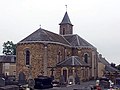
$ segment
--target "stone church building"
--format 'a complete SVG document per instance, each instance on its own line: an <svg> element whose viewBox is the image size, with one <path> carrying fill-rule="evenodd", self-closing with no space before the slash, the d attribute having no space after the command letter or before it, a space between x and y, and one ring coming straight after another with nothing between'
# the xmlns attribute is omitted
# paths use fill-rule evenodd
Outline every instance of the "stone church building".
<svg viewBox="0 0 120 90"><path fill-rule="evenodd" d="M16 66L17 64L16 71L18 77L20 72L24 73L26 77L27 80L31 74L32 78L35 78L40 75L49 76L50 78L50 76L54 77L54 79L59 81L62 75L64 78L65 82L70 82L68 81L72 80L74 84L76 76L77 78L78 76L80 80L86 80L93 79L97 78L98 74L97 69L98 71L97 64L98 64L97 57L98 55L97 50L95 47L85 40L78 35L77 34L73 34L73 24L72 24L68 15L67 11L66 11L62 21L61 21L59 30L59 34L40 28L22 40L17 44L17 50L16 59L17 59Z"/></svg>

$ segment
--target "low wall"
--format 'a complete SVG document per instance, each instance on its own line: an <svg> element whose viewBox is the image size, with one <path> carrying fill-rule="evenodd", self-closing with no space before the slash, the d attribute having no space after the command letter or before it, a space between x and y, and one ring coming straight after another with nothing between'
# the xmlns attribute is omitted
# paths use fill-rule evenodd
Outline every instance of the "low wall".
<svg viewBox="0 0 120 90"><path fill-rule="evenodd" d="M19 90L19 87L15 85L6 85L8 86L0 87L0 90Z"/></svg>

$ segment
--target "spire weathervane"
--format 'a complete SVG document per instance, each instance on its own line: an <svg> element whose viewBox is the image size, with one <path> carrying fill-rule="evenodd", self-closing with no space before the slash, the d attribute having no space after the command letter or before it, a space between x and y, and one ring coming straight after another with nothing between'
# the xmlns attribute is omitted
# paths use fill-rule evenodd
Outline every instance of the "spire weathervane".
<svg viewBox="0 0 120 90"><path fill-rule="evenodd" d="M67 5L65 5L66 9L67 12Z"/></svg>
<svg viewBox="0 0 120 90"><path fill-rule="evenodd" d="M41 24L39 25L40 27L41 29Z"/></svg>

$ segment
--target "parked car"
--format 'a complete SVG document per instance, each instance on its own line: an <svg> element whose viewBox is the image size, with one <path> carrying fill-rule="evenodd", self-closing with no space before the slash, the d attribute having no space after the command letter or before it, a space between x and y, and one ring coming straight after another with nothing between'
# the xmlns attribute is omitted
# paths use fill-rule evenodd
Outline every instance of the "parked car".
<svg viewBox="0 0 120 90"><path fill-rule="evenodd" d="M103 78L99 78L96 82L96 87L100 88L102 90L106 89L110 89L113 88L113 84L111 80L110 79L106 77L101 77Z"/></svg>
<svg viewBox="0 0 120 90"><path fill-rule="evenodd" d="M57 81L52 81L53 88L54 87L59 87L60 85L61 84Z"/></svg>
<svg viewBox="0 0 120 90"><path fill-rule="evenodd" d="M116 78L115 81L114 88L119 89L120 89L120 78Z"/></svg>
<svg viewBox="0 0 120 90"><path fill-rule="evenodd" d="M33 79L35 80L35 84L34 88L37 89L43 89L52 88L53 87L52 82L52 78L45 76L38 76L38 78Z"/></svg>
<svg viewBox="0 0 120 90"><path fill-rule="evenodd" d="M9 76L6 76L5 79L5 85L18 85L18 80L17 82L15 76L11 76L13 75Z"/></svg>

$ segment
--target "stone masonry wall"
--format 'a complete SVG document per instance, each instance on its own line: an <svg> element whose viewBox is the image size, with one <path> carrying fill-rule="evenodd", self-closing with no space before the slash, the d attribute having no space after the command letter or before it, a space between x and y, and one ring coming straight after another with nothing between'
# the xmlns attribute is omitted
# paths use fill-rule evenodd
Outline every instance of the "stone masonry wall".
<svg viewBox="0 0 120 90"><path fill-rule="evenodd" d="M29 69L25 64L25 50L28 49L29 49L30 53L30 58L32 67L31 71L32 69L32 73L33 77L37 77L41 72L43 67L42 61L43 63L44 49L44 45L42 44L35 43L31 44L23 44L17 45L17 59L16 57L17 61L17 68L16 69L17 77L18 75L21 71L24 72L28 79L29 73Z"/></svg>
<svg viewBox="0 0 120 90"><path fill-rule="evenodd" d="M71 54L71 49L67 47L66 52L65 52L65 47L61 45L53 44L49 44L45 45L41 43L30 43L26 44L18 44L17 47L17 66L16 70L17 76L18 78L18 75L21 71L24 72L28 79L29 74L29 70L28 66L25 65L25 51L28 50L30 51L30 57L32 69L31 68L33 78L37 77L39 75L44 75L44 60L46 59L46 63L47 67L46 65L47 76L51 76L52 70L51 72L51 67L55 67L58 62L57 61L57 56L60 51L61 60L64 60L65 58L65 56L66 58L69 53L70 56ZM60 74L61 73L57 73L55 72L58 70L54 69L55 71L53 71L53 73L54 75L59 74ZM45 46L47 50L45 53ZM65 53L66 53L67 53L66 55ZM46 57L45 56L46 53ZM57 75L59 76L61 75Z"/></svg>
<svg viewBox="0 0 120 90"><path fill-rule="evenodd" d="M26 76L27 79L29 75L29 70L28 66L25 65L25 51L28 50L30 51L30 57L32 69L31 68L33 78L37 77L39 75L43 75L47 74L47 76L51 76L52 72L51 70L53 66L54 69L53 74L57 80L60 76L61 72L60 68L58 71L56 67L55 69L56 64L58 63L58 57L60 57L60 61L59 62L61 62L61 60L65 60L65 58L72 56L73 52L72 54L72 49L70 47L66 47L62 45L49 43L50 44L36 43L27 43L25 44L18 44L17 47L17 56L16 54L17 64L16 71L17 77L20 72L24 72ZM91 65L91 64L95 64L91 62L92 58L92 52L91 54L92 50L91 49L87 49L83 48L85 49L79 49L78 51L78 55L82 61L83 59L84 53L88 53L89 55L89 60L91 60L87 62ZM78 71L81 71L77 74L79 75L83 72L82 71L78 69ZM91 70L90 73L91 75ZM81 75L80 77L82 78Z"/></svg>

